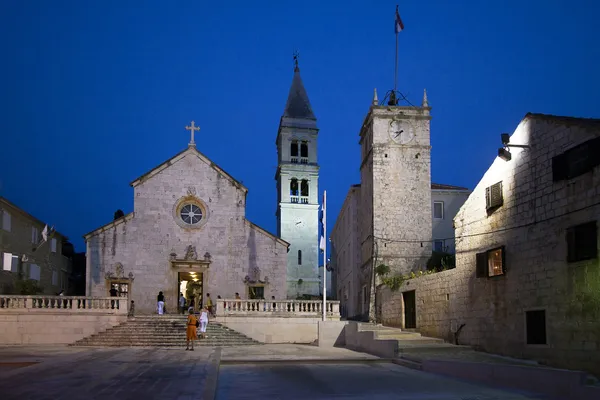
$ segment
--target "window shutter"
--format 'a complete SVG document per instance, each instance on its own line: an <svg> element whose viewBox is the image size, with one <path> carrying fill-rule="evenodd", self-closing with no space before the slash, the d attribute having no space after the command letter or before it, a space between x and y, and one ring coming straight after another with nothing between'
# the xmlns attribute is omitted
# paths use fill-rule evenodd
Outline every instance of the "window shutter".
<svg viewBox="0 0 600 400"><path fill-rule="evenodd" d="M597 257L597 229L596 220L585 224L580 225L575 239L578 247L577 252L580 259L593 259Z"/></svg>
<svg viewBox="0 0 600 400"><path fill-rule="evenodd" d="M483 252L485 253L477 253L476 256L476 278L488 277L487 253Z"/></svg>
<svg viewBox="0 0 600 400"><path fill-rule="evenodd" d="M501 247L502 261L502 274L505 274L507 270L506 265L506 253L505 246L503 246Z"/></svg>
<svg viewBox="0 0 600 400"><path fill-rule="evenodd" d="M593 139L589 147L590 155L589 160L591 164L589 169L592 169L599 165L600 165L600 157L598 157L598 154L600 154L600 137L596 137L598 138Z"/></svg>
<svg viewBox="0 0 600 400"><path fill-rule="evenodd" d="M555 182L567 179L568 174L567 165L567 159L564 153L552 158L552 167L553 181Z"/></svg>

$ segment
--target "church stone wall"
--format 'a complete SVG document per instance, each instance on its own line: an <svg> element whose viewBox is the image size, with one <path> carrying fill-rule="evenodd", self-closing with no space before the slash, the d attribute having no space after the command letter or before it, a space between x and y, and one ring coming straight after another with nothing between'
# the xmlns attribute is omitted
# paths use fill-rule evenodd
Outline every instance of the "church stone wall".
<svg viewBox="0 0 600 400"><path fill-rule="evenodd" d="M459 343L503 355L535 359L557 367L580 369L600 375L600 306L598 291L600 284L600 264L598 259L567 263L567 228L600 219L600 167L572 179L553 182L552 158L588 139L599 136L598 123L595 129L575 121L526 117L510 138L510 143L529 145L527 150L511 148L512 160L507 162L496 158L455 218L456 232L456 269L410 280L394 293L385 288L379 292L378 302L381 306L381 320L386 324L402 326L403 320L402 292L415 290L417 309L417 328L422 334L450 339L454 330L464 324L459 336ZM505 257L503 275L491 277L476 277L476 254L504 245ZM545 311L546 344L527 344L527 311ZM503 181L503 206L490 213L486 209L486 187Z"/></svg>
<svg viewBox="0 0 600 400"><path fill-rule="evenodd" d="M97 284L93 279L91 293L98 293L103 290L103 272L115 262L122 262L126 276L130 271L135 275L131 291L138 312L145 313L155 312L157 292L163 291L168 311L174 311L179 291L177 285L178 276L170 262L170 254L174 253L182 259L188 246L195 246L198 259L202 259L206 252L210 254L211 263L205 279L204 295L209 292L212 296L233 297L236 291L245 299L248 291L243 279L247 276L269 282L265 287L265 297L285 298L285 271L287 248L285 243L268 234L245 219L245 202L246 192L243 187L212 167L209 161L201 158L195 150L189 150L181 157L175 157L169 166L141 180L134 189L134 217L130 221L96 235L88 239L91 275L99 277ZM175 214L176 204L184 197L197 199L207 205L206 222L200 229L184 228L177 223Z"/></svg>

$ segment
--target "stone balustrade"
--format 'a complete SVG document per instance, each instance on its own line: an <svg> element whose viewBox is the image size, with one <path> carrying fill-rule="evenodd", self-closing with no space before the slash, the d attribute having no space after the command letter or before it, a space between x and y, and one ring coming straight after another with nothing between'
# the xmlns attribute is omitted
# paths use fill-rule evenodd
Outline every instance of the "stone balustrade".
<svg viewBox="0 0 600 400"><path fill-rule="evenodd" d="M0 314L5 313L23 312L50 311L63 313L101 313L119 315L126 315L128 312L128 302L127 298L119 297L97 297L75 296L52 296L36 295L32 296L16 295L0 295Z"/></svg>
<svg viewBox="0 0 600 400"><path fill-rule="evenodd" d="M323 304L322 300L278 300L218 299L216 302L216 313L217 317L226 316L248 316L283 317L321 317ZM339 308L340 301L326 301L326 314L328 319L335 320L339 320L340 317Z"/></svg>

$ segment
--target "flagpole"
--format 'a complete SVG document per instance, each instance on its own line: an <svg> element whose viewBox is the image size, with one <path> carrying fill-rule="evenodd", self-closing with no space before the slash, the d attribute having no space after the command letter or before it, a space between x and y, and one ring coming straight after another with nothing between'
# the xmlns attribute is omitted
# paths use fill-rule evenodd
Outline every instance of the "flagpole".
<svg viewBox="0 0 600 400"><path fill-rule="evenodd" d="M397 80L398 60L398 32L396 29L395 36L395 61L394 80L394 96L397 89ZM398 5L397 8L398 10Z"/></svg>
<svg viewBox="0 0 600 400"><path fill-rule="evenodd" d="M323 250L323 307L322 305L323 313L323 321L326 321L326 289L327 255L327 246L326 223L326 191L324 191L323 198L323 205L322 209L323 215L323 239L324 243Z"/></svg>

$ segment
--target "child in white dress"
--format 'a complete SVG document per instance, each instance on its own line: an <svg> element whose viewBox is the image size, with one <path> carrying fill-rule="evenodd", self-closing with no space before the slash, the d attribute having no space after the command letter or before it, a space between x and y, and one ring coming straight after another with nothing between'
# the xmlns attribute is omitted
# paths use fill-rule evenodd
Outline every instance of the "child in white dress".
<svg viewBox="0 0 600 400"><path fill-rule="evenodd" d="M201 310L200 323L200 330L201 338L206 338L206 331L208 323L208 310L206 306Z"/></svg>

